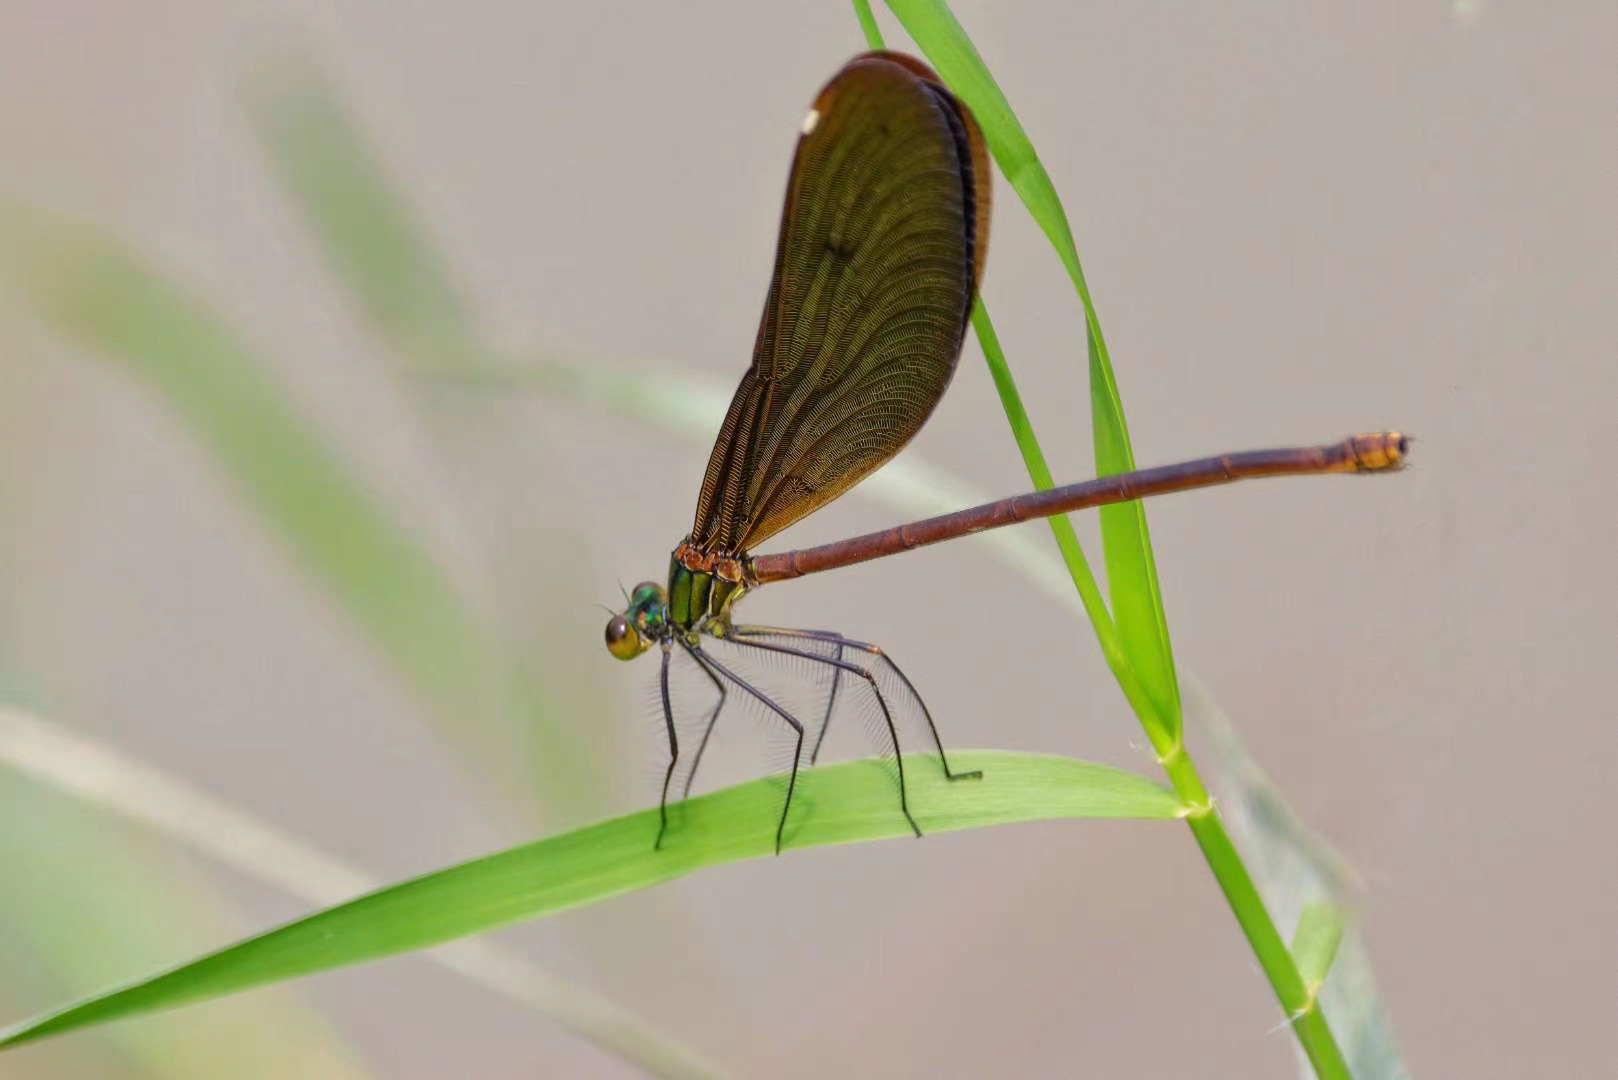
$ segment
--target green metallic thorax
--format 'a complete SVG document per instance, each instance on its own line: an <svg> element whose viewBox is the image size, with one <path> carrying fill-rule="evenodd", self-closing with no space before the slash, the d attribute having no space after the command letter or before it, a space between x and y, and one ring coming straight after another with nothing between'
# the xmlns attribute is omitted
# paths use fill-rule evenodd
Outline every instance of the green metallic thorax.
<svg viewBox="0 0 1618 1080"><path fill-rule="evenodd" d="M713 629L721 632L729 623L729 609L746 591L745 585L724 580L710 572L692 570L671 556L667 593L669 621L681 631L693 631L707 618L719 624Z"/></svg>

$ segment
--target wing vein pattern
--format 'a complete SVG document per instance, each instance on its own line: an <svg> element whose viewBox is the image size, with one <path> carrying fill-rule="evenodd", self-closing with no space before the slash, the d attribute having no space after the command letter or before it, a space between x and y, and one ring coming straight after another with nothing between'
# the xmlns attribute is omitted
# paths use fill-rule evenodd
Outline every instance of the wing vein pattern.
<svg viewBox="0 0 1618 1080"><path fill-rule="evenodd" d="M699 498L690 541L708 552L745 552L837 497L895 455L924 424L950 381L963 342L986 251L990 198L988 155L974 119L923 63L896 53L869 53L853 60L821 91L793 161L772 278L750 368L738 387L713 449Z"/></svg>

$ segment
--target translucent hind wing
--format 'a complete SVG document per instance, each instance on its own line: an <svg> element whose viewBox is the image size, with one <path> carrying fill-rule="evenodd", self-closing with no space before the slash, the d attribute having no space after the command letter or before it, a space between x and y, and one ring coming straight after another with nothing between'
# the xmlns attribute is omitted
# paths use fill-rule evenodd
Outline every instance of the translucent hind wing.
<svg viewBox="0 0 1618 1080"><path fill-rule="evenodd" d="M821 91L805 123L791 171L772 279L750 367L737 389L714 447L698 501L691 539L703 551L746 551L837 497L895 455L924 424L950 381L959 355L986 252L990 199L988 160L980 130L966 109L919 60L888 53L869 53L854 59Z"/></svg>

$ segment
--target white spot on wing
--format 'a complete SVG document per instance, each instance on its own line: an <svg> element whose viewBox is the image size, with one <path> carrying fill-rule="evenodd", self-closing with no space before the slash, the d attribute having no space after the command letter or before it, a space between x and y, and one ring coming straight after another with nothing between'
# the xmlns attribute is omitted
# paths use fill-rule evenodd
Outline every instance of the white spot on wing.
<svg viewBox="0 0 1618 1080"><path fill-rule="evenodd" d="M801 131L804 136L811 134L816 127L820 118L820 113L815 109L810 109L806 115L801 126Z"/></svg>

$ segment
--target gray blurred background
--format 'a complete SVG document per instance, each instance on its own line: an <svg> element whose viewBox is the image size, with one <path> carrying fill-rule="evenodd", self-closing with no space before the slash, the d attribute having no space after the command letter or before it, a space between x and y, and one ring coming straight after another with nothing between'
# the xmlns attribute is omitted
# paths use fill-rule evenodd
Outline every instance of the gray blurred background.
<svg viewBox="0 0 1618 1080"><path fill-rule="evenodd" d="M781 190L802 108L863 39L846 3L612 5L8 1L0 11L0 198L105 226L250 342L269 377L423 543L565 718L574 791L552 798L558 760L519 731L492 754L447 729L278 541L187 427L120 364L63 337L14 297L0 298L0 689L12 703L231 802L380 880L394 880L654 800L661 737L643 707L651 661L625 669L599 648L603 611L624 584L659 575L688 524L707 444L567 394L411 378L363 320L268 166L244 101L266 54L295 45L314 56L441 252L485 342L509 361L728 386L746 365L769 270ZM1614 444L1618 346L1618 8L1603 0L1559 4L955 4L1063 194L1112 350L1142 464L1396 425L1417 435L1415 467L1397 478L1261 483L1154 503L1150 518L1178 661L1219 703L1257 763L1357 871L1359 925L1412 1074L1427 1077L1613 1076L1614 839L1599 817L1618 759L1609 650L1618 626L1609 564L1618 510L1599 460ZM1294 1043L1189 834L1175 825L1061 823L847 847L735 865L496 935L498 946L609 997L738 1076L1294 1076ZM383 962L0 1055L0 1076L631 1076L637 1071L539 1015L419 956ZM950 744L1057 752L1156 772L1085 622L976 539L765 591L748 603L754 620L836 628L887 645L928 698ZM11 1020L304 913L311 903L0 763L0 1020ZM1052 252L1001 179L985 295L1058 479L1092 474L1081 310ZM986 493L1028 486L974 342L944 403L908 453ZM893 524L901 511L856 494L786 534L777 549ZM1079 523L1099 564L1093 517Z"/></svg>

